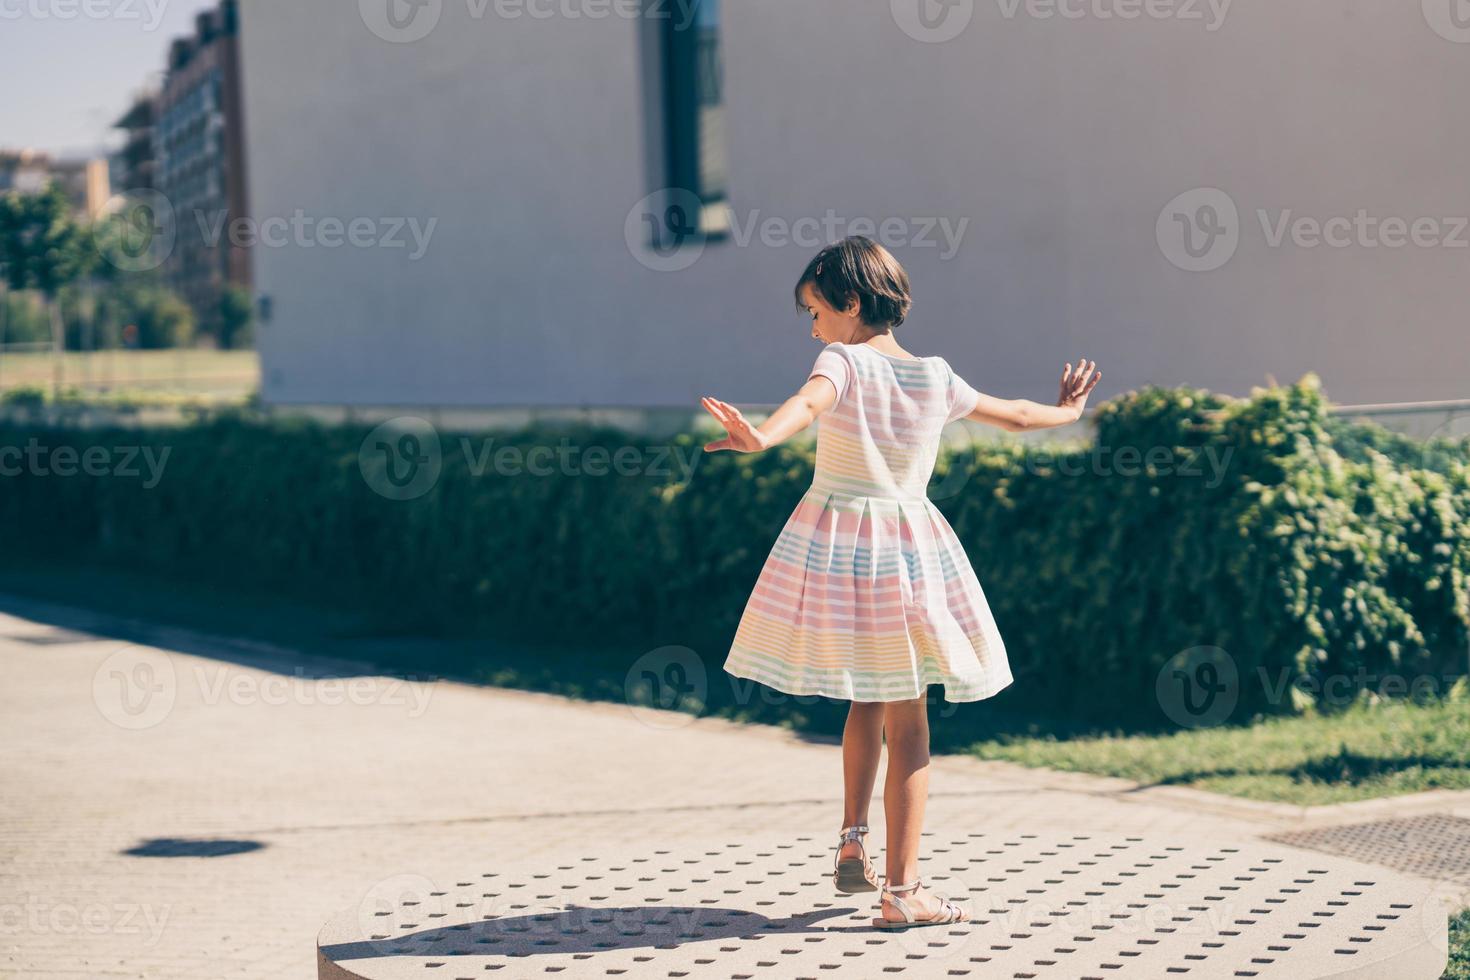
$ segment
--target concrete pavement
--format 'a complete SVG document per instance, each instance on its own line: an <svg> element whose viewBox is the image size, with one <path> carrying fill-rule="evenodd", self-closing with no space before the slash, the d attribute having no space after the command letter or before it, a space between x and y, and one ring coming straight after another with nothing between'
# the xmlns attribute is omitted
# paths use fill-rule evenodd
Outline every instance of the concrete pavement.
<svg viewBox="0 0 1470 980"><path fill-rule="evenodd" d="M4 977L303 978L316 976L315 943L324 921L395 881L466 863L525 878L566 866L663 849L675 854L734 842L811 838L818 854L840 826L840 750L778 730L448 682L412 683L253 644L107 620L86 613L6 599L0 619L1 742L7 747L0 801L0 969ZM1155 794L1122 781L1036 771L956 757L935 759L928 826L943 835L1051 833L1159 836L1199 844L1249 840L1311 821L1293 808L1255 809L1202 794ZM874 842L882 842L881 800L873 806ZM831 856L822 857L807 877L825 874Z"/></svg>

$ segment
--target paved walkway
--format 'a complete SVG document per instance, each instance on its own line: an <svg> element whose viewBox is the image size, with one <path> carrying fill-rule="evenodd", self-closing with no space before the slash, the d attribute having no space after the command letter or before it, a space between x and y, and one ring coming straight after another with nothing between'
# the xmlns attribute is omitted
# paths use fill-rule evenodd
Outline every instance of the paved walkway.
<svg viewBox="0 0 1470 980"><path fill-rule="evenodd" d="M450 683L415 684L367 675L327 682L307 675L284 652L166 629L145 630L144 643L117 640L119 624L83 613L5 599L0 617L0 740L7 752L0 784L0 976L198 978L315 977L315 940L322 923L385 884L470 860L524 877L595 856L693 848L743 839L834 836L840 819L840 762L836 745L802 740L780 730L633 712L627 707ZM948 757L935 760L929 826L948 834L1078 833L1156 835L1199 843L1240 841L1336 817L1288 808L1258 808L1187 791L1140 791L1130 783ZM1449 796L1409 802L1399 809L1444 810L1464 804ZM874 805L875 840L881 841L881 805Z"/></svg>

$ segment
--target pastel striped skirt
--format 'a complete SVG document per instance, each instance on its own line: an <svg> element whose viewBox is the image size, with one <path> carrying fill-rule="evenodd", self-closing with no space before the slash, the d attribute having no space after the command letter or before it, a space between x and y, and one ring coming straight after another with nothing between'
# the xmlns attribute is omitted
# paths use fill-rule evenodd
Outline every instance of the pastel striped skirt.
<svg viewBox="0 0 1470 980"><path fill-rule="evenodd" d="M807 491L780 532L746 606L724 667L728 673L788 693L867 702L901 701L925 697L929 684L942 684L946 702L967 702L991 697L1013 682L1004 646L978 579L947 520L927 498L868 497L813 486Z"/></svg>

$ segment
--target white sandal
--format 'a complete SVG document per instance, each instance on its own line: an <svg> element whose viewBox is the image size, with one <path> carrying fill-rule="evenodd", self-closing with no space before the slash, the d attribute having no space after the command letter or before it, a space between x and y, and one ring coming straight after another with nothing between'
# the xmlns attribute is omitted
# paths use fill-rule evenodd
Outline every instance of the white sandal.
<svg viewBox="0 0 1470 980"><path fill-rule="evenodd" d="M835 888L839 893L852 894L876 891L878 887L877 876L869 859L861 836L870 830L867 826L855 825L842 829L834 864L833 879ZM850 841L857 843L861 854L859 858L842 858L842 848Z"/></svg>
<svg viewBox="0 0 1470 980"><path fill-rule="evenodd" d="M915 891L922 886L922 879L916 879L911 883L894 886L883 886L882 897L891 901L894 907L904 916L903 920L894 920L883 917L872 920L872 925L879 929L899 930L927 926L954 924L972 921L968 913L946 897L936 894L940 904L937 910L923 918L918 918L905 900L898 894Z"/></svg>

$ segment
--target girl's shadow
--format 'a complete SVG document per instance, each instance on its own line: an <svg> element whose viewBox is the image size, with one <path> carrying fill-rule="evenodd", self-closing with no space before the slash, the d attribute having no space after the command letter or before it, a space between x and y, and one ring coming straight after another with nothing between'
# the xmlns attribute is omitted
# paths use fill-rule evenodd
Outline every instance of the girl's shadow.
<svg viewBox="0 0 1470 980"><path fill-rule="evenodd" d="M767 933L793 935L850 931L842 928L822 928L817 925L823 920L855 913L856 908L835 908L810 911L776 920L746 910L706 906L678 907L648 905L620 907L571 907L561 910L486 919L467 924L411 931L418 923L405 924L397 936L386 934L359 941L321 946L320 953L334 963L383 957L512 956L585 953L642 948L673 949L686 943L739 938L752 939Z"/></svg>

